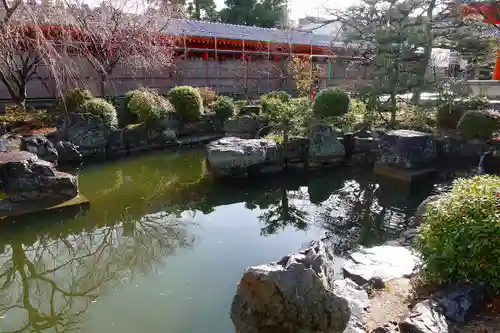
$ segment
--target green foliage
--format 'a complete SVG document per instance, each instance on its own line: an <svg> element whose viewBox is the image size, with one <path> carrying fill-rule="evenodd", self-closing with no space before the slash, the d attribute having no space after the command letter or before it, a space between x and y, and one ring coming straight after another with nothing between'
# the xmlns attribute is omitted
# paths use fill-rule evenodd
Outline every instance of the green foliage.
<svg viewBox="0 0 500 333"><path fill-rule="evenodd" d="M335 88L327 88L320 91L315 98L313 105L313 111L314 115L321 118L336 117L341 116L345 114L349 111L349 106L350 100L348 95L343 91L339 89Z"/></svg>
<svg viewBox="0 0 500 333"><path fill-rule="evenodd" d="M80 88L74 88L76 89L69 90L66 94L64 99L64 103L65 107L68 112L77 112L81 104L88 100L94 98L93 94L88 89Z"/></svg>
<svg viewBox="0 0 500 333"><path fill-rule="evenodd" d="M271 92L262 96L261 95L260 102L262 108L262 112L265 114L269 113L268 107L269 103L270 100L277 99L283 102L289 102L291 99L291 95L285 92L281 91L274 91L276 92Z"/></svg>
<svg viewBox="0 0 500 333"><path fill-rule="evenodd" d="M238 116L246 116L244 115L251 116L258 116L261 112L261 106L257 105L245 105L247 106L243 106L239 107L238 114Z"/></svg>
<svg viewBox="0 0 500 333"><path fill-rule="evenodd" d="M425 267L425 275L432 282L438 283L471 282L481 281L489 283L500 293L500 263L498 259L500 255L500 177L496 176L484 175L466 179L459 179L454 182L451 191L445 194L435 203L429 205L422 219L422 223L419 232L419 247Z"/></svg>
<svg viewBox="0 0 500 333"><path fill-rule="evenodd" d="M201 88L197 88L199 92L203 102L203 106L206 108L210 108L212 105L217 99L217 95L215 91L210 88L206 87L199 87Z"/></svg>
<svg viewBox="0 0 500 333"><path fill-rule="evenodd" d="M213 110L216 114L217 117L221 119L227 119L233 116L235 112L235 107L234 102L230 97L224 96L219 96L213 106Z"/></svg>
<svg viewBox="0 0 500 333"><path fill-rule="evenodd" d="M351 100L349 106L348 112L338 117L331 119L330 125L340 129L344 132L348 132L353 131L361 125L369 120L368 113L366 106L362 101L358 100Z"/></svg>
<svg viewBox="0 0 500 333"><path fill-rule="evenodd" d="M436 124L436 118L434 109L421 107L408 103L402 103L398 105L399 109L396 116L396 127L402 129L414 130L424 132L431 133L435 132Z"/></svg>
<svg viewBox="0 0 500 333"><path fill-rule="evenodd" d="M260 27L267 28L273 28L277 27L284 17L286 4L286 0L226 0L225 3L226 7L220 11L220 18L222 22L226 23Z"/></svg>
<svg viewBox="0 0 500 333"><path fill-rule="evenodd" d="M436 122L439 129L448 130L455 130L460 120L466 111L477 110L483 110L489 107L488 99L480 96L475 96L475 97L453 101L448 102L438 108L436 115Z"/></svg>
<svg viewBox="0 0 500 333"><path fill-rule="evenodd" d="M177 86L169 91L168 96L169 101L171 102L181 120L185 122L190 122L194 121L201 115L203 106L203 102L198 89L188 86Z"/></svg>
<svg viewBox="0 0 500 333"><path fill-rule="evenodd" d="M5 122L8 127L13 127L20 126L28 124L32 129L36 129L50 127L54 126L55 120L52 116L47 110L43 109L37 109L13 104L11 105L5 105L4 114L0 115L0 122Z"/></svg>
<svg viewBox="0 0 500 333"><path fill-rule="evenodd" d="M107 127L114 129L118 126L118 121L117 114L116 110L113 105L109 103L105 100L100 98L94 98L89 100L84 101L80 106L78 110L79 113L89 113L99 117Z"/></svg>
<svg viewBox="0 0 500 333"><path fill-rule="evenodd" d="M160 95L154 90L141 87L135 90L129 91L126 95L126 107L129 112L136 117L139 122L155 122L170 113L174 113L175 109L170 102Z"/></svg>
<svg viewBox="0 0 500 333"><path fill-rule="evenodd" d="M464 138L469 139L482 139L486 140L491 139L493 135L496 131L500 129L500 113L497 111L467 111L460 120L458 126L458 131Z"/></svg>
<svg viewBox="0 0 500 333"><path fill-rule="evenodd" d="M284 102L287 102L291 100L292 96L288 93L284 91L273 91L263 96L263 97L268 98L276 98Z"/></svg>

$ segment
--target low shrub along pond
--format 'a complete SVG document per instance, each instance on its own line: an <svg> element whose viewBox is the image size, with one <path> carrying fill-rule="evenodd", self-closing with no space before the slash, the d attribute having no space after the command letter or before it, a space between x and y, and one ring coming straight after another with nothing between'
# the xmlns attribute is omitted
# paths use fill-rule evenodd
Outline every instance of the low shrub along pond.
<svg viewBox="0 0 500 333"><path fill-rule="evenodd" d="M409 195L393 186L378 185L369 180L370 171L342 170L313 173L305 179L298 175L255 182L216 183L207 177L203 152L198 150L184 150L179 152L153 154L87 167L78 173L80 190L92 203L89 211L80 214L48 215L19 220L13 225L4 224L0 238L1 261L0 266L0 331L7 332L26 328L54 333L57 329L79 329L83 332L127 332L134 331L186 333L216 332L233 333L234 329L228 313L235 289L243 271L249 266L270 262L288 253L292 253L312 239L324 238L335 245L337 274L341 274L342 254L358 244L373 245L397 237L403 230L414 209L428 193ZM19 295L30 295L25 300Z"/></svg>

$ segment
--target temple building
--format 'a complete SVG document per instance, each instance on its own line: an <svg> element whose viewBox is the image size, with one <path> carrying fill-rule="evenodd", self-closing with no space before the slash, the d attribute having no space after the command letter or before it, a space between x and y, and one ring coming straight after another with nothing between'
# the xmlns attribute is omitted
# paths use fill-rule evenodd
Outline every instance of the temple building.
<svg viewBox="0 0 500 333"><path fill-rule="evenodd" d="M109 78L105 90L107 96L122 96L129 90L142 85L157 89L163 94L176 85L185 85L210 87L219 93L233 95L237 97L253 97L275 90L285 90L293 93L297 90L293 77L287 67L292 56L300 56L306 61L311 61L321 69L320 87L333 86L342 86L347 89L354 89L354 85L361 84L368 75L368 70L361 50L355 46L332 40L332 36L294 29L283 30L179 19L173 19L162 33L175 37L175 65L169 73L141 72L130 73L127 68L118 66ZM38 74L28 84L28 98L52 98L57 95L56 85L41 67ZM93 68L82 58L80 64L81 74L89 88L96 92L100 91L100 82ZM3 85L0 89L0 100L11 98ZM64 28L49 24L46 29L52 31Z"/></svg>

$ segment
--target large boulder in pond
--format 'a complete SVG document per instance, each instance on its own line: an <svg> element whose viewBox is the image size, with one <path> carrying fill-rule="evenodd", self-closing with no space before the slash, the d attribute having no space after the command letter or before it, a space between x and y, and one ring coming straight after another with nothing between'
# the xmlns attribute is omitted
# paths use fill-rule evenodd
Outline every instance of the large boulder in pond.
<svg viewBox="0 0 500 333"><path fill-rule="evenodd" d="M329 125L323 124L316 124L311 127L309 131L309 135L310 147L309 154L312 160L324 161L328 161L346 157L345 156L345 148L338 138L336 133Z"/></svg>
<svg viewBox="0 0 500 333"><path fill-rule="evenodd" d="M308 248L295 254L284 257L279 262L266 265L251 267L246 270L238 286L231 308L231 318L238 333L307 333L319 332L330 333L340 333L345 331L351 316L351 312L348 301L343 297L336 295L333 289L333 256L321 241L310 243Z"/></svg>
<svg viewBox="0 0 500 333"><path fill-rule="evenodd" d="M32 136L24 137L21 140L21 150L22 150L38 155L42 159L53 163L57 163L59 158L57 149L54 146L52 142L48 140L46 136L40 135L36 135Z"/></svg>
<svg viewBox="0 0 500 333"><path fill-rule="evenodd" d="M61 172L55 170L52 164L46 161L39 159L37 155L24 151L19 151L0 154L0 182L4 192L11 201L16 202L34 200L57 200L64 201L73 198L78 194L78 190L76 178L69 174Z"/></svg>
<svg viewBox="0 0 500 333"><path fill-rule="evenodd" d="M377 161L381 164L406 169L415 169L428 166L437 158L436 144L434 139L431 134L410 130L395 130L386 132L381 138L380 143L380 154Z"/></svg>
<svg viewBox="0 0 500 333"><path fill-rule="evenodd" d="M281 170L279 147L276 142L264 139L243 139L235 137L226 137L212 142L206 146L206 156L209 168L212 174L217 177L232 176L243 177L255 174Z"/></svg>

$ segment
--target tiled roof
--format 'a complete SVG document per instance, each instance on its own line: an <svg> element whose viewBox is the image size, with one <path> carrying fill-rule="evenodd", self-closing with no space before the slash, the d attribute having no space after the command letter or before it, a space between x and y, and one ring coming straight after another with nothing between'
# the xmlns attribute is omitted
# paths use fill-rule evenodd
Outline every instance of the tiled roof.
<svg viewBox="0 0 500 333"><path fill-rule="evenodd" d="M319 46L342 46L344 43L331 41L333 36L316 34L308 32L293 30L288 30L270 29L251 26L247 26L191 20L178 19L167 27L166 32L175 36L185 36L214 37L224 39L270 42L279 43L286 43Z"/></svg>

